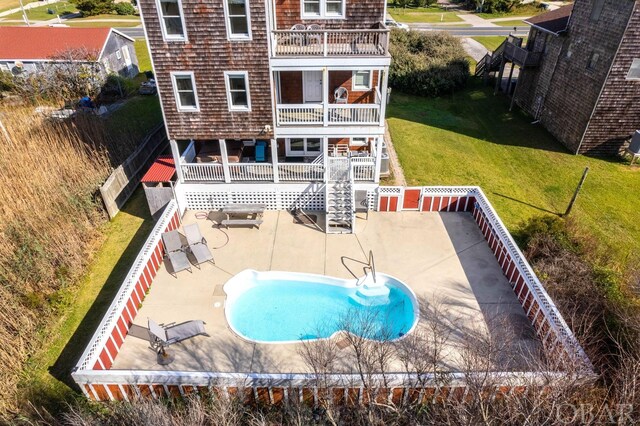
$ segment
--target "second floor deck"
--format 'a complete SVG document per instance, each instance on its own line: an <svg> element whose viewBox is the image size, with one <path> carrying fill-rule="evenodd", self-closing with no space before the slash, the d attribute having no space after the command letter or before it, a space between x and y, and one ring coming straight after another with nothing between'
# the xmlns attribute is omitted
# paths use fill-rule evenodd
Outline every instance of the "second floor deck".
<svg viewBox="0 0 640 426"><path fill-rule="evenodd" d="M272 56L277 58L300 57L389 57L388 47L389 43L389 30L381 25L381 28L371 29L355 29L341 30L329 29L313 30L309 29L299 30L280 30L272 31Z"/></svg>

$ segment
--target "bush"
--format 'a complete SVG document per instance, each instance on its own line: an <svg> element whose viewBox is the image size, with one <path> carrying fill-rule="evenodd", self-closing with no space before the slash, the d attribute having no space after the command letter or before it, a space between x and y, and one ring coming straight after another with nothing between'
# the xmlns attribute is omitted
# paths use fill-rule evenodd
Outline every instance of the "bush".
<svg viewBox="0 0 640 426"><path fill-rule="evenodd" d="M11 91L14 89L15 85L13 77L11 73L10 72L6 72L0 71L0 92L7 91Z"/></svg>
<svg viewBox="0 0 640 426"><path fill-rule="evenodd" d="M76 5L77 9L81 12L82 16L93 16L103 14L108 14L114 12L114 0L76 0Z"/></svg>
<svg viewBox="0 0 640 426"><path fill-rule="evenodd" d="M464 50L460 42L456 37L443 33L426 33L415 31L406 32L398 30L391 31L390 50L393 60L390 69L389 82L390 86L399 90L424 96L438 96L464 87L469 77L469 64Z"/></svg>
<svg viewBox="0 0 640 426"><path fill-rule="evenodd" d="M131 3L116 3L114 9L117 15L134 15L135 13L135 9Z"/></svg>
<svg viewBox="0 0 640 426"><path fill-rule="evenodd" d="M125 97L129 96L137 91L137 86L135 82L129 79L123 77L117 74L109 74L100 91L100 97L103 101L105 97L111 99Z"/></svg>

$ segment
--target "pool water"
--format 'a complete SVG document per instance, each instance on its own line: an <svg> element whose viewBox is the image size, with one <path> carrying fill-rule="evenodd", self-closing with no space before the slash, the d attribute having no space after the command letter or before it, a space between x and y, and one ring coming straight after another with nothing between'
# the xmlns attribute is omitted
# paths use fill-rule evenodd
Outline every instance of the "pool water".
<svg viewBox="0 0 640 426"><path fill-rule="evenodd" d="M309 281L263 279L256 285L249 286L227 303L227 319L234 330L242 336L250 340L267 343L282 342L327 338L336 332L344 329L370 339L379 340L393 340L401 337L409 331L417 320L414 305L407 293L390 281L385 284L389 289L388 295L381 301L370 303L357 294L357 287L349 287Z"/></svg>

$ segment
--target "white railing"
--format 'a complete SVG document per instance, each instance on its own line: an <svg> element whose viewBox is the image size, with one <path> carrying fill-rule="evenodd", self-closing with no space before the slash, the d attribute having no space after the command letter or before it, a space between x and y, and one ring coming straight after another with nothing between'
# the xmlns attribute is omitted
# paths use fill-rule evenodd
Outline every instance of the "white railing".
<svg viewBox="0 0 640 426"><path fill-rule="evenodd" d="M352 174L354 181L373 181L375 176L375 157L351 157Z"/></svg>
<svg viewBox="0 0 640 426"><path fill-rule="evenodd" d="M270 163L234 163L229 165L229 169L231 181L273 181L274 177L273 172L273 165Z"/></svg>
<svg viewBox="0 0 640 426"><path fill-rule="evenodd" d="M224 181L224 173L222 164L216 163L187 163L182 165L182 170L184 181Z"/></svg>
<svg viewBox="0 0 640 426"><path fill-rule="evenodd" d="M328 107L328 124L332 125L339 124L378 124L380 121L380 106L373 104L330 104Z"/></svg>
<svg viewBox="0 0 640 426"><path fill-rule="evenodd" d="M282 164L278 164L278 169L279 179L282 181L320 181L324 180L324 167L322 164L312 163L286 163Z"/></svg>
<svg viewBox="0 0 640 426"><path fill-rule="evenodd" d="M321 125L325 126L334 125L375 125L380 124L380 104L327 104L325 109L323 104L281 104L277 106L277 126L290 125Z"/></svg>
<svg viewBox="0 0 640 426"><path fill-rule="evenodd" d="M277 57L290 56L388 56L389 29L359 29L357 30L278 30L272 32L273 55Z"/></svg>
<svg viewBox="0 0 640 426"><path fill-rule="evenodd" d="M298 125L303 124L324 124L324 110L322 104L315 104L311 105L307 104L291 104L289 105L277 105L277 125L283 125L294 124Z"/></svg>

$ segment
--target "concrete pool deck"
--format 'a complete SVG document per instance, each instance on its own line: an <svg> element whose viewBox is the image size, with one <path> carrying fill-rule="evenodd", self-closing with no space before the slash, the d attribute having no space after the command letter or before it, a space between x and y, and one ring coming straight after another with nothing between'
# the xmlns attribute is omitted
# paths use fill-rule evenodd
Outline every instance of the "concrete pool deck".
<svg viewBox="0 0 640 426"><path fill-rule="evenodd" d="M301 373L310 371L299 353L300 344L258 344L246 341L233 333L227 324L222 306L215 308L215 302L221 302L220 288L229 278L245 269L289 271L313 273L345 278L362 275L362 262L366 262L369 250L373 250L377 270L402 280L412 288L420 303L421 317L417 331L427 332L434 319L442 324L448 336L443 352L442 369L455 372L461 368L461 352L467 346L489 335L499 341L509 339L505 352L517 352L512 345L530 354L537 353L540 346L525 314L470 213L439 213L417 212L387 213L370 212L368 220L358 219L355 234L328 235L312 226L295 223L287 211L268 211L260 228L240 227L220 230L211 225L220 218L196 219L194 211L186 213L182 224L197 222L213 253L216 264L204 264L190 272L184 271L173 277L162 264L125 341L113 363L111 370L200 371L252 373ZM147 339L147 317L159 323L177 323L194 319L205 320L208 337L200 336L169 347L176 360L167 366L159 366ZM512 357L507 353L497 368L525 370L531 360L524 356ZM349 347L338 353L339 371L351 372L353 361ZM404 372L399 360L392 360L389 367L390 372ZM437 307L441 311L436 320L430 316Z"/></svg>

